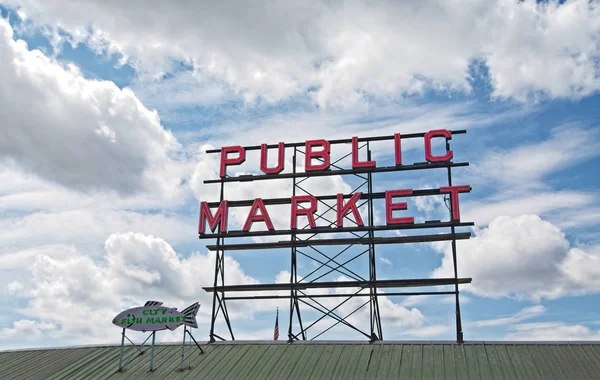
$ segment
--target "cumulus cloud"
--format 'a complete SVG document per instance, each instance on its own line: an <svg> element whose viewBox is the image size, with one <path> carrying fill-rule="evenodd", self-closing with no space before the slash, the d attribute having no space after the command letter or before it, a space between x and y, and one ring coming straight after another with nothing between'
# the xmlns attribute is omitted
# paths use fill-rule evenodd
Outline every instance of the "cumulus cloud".
<svg viewBox="0 0 600 380"><path fill-rule="evenodd" d="M170 306L181 308L199 300L202 305L199 314L199 320L206 319L210 313L211 295L203 291L200 287L211 285L214 273L214 254L194 253L184 259L163 239L136 233L111 234L105 244L106 254L102 260L95 260L84 254L74 250L68 255L51 255L43 251L29 258L32 277L27 287L18 282L12 282L9 286L10 290L27 299L27 307L18 311L30 318L35 317L39 321L32 321L28 319L16 320L13 327L4 329L1 335L12 336L25 328L47 333L56 338L76 340L88 337L90 341L111 341L110 333L113 329L110 322L118 312L127 308L144 304L148 299L159 300ZM226 257L227 274L226 283L245 284L258 282L245 274L237 261ZM233 318L248 318L251 311L233 306L228 309ZM95 323L89 323L91 317Z"/></svg>
<svg viewBox="0 0 600 380"><path fill-rule="evenodd" d="M445 1L419 2L289 2L264 1L258 5L235 2L181 2L149 5L141 0L110 4L96 0L88 0L65 6L64 1L8 0L7 5L16 8L30 20L53 31L57 41L84 42L96 50L120 53L123 61L130 61L142 74L154 77L172 71L172 61L184 62L210 81L223 82L246 100L261 99L272 102L308 93L321 106L354 105L369 97L384 99L389 96L420 93L430 88L442 91L469 91L473 65L480 63L487 67L494 96L523 100L545 96L556 98L582 97L597 91L600 86L596 61L600 55L598 38L600 7L585 0L538 2L532 0L516 2L474 0L460 6ZM58 26L69 36L60 35ZM179 20L175 25L167 20Z"/></svg>
<svg viewBox="0 0 600 380"><path fill-rule="evenodd" d="M164 129L156 112L147 109L130 89L120 89L112 82L85 79L76 67L69 65L65 66L46 56L38 50L30 50L24 41L13 39L13 32L6 20L0 18L0 69L4 75L0 85L0 112L3 116L3 137L0 141L0 159L14 163L26 171L66 187L83 191L106 190L113 191L121 195L130 195L146 191L161 195L177 190L179 182L177 163L170 157L179 146L172 134Z"/></svg>
<svg viewBox="0 0 600 380"><path fill-rule="evenodd" d="M597 62L599 54L600 7L596 4L586 1L568 1L563 4L557 1L541 2L532 1L516 2L504 2L498 1L489 14L483 19L490 32L489 39L483 49L486 64L489 68L494 95L500 97L513 97L521 100L542 95L561 98L566 97L580 98L597 91L600 87Z"/></svg>
<svg viewBox="0 0 600 380"><path fill-rule="evenodd" d="M28 261L33 262L30 268L32 276L30 285L15 280L6 286L10 294L27 300L26 306L15 311L29 317L15 320L12 326L0 330L0 335L9 338L29 330L37 340L50 339L71 342L107 342L112 340L114 329L110 322L119 311L142 304L149 299L162 301L168 305L180 308L196 301L200 301L199 321L205 329L210 316L212 295L203 291L201 286L211 286L213 279L215 258L213 253L204 254L194 253L187 257L183 257L161 238L135 233L111 234L105 244L106 255L100 260L95 260L74 249L67 255L51 254L46 250L28 256ZM427 320L417 308L408 309L384 297L380 298L381 315L387 325L403 330L427 327ZM231 319L252 319L255 312L275 310L275 306L286 307L287 303L279 300L256 303L229 303L228 308ZM226 257L226 284L257 284L257 280L247 275L236 260ZM364 308L348 319L362 326L368 326L368 308ZM341 307L338 311L342 316L348 315L365 300L356 298ZM289 273L283 272L277 276L277 282L289 282ZM333 307L335 300L323 299L323 304ZM310 319L316 313L305 307L306 316ZM324 328L319 327L313 335Z"/></svg>
<svg viewBox="0 0 600 380"><path fill-rule="evenodd" d="M458 272L460 277L473 277L473 283L464 289L475 294L488 297L495 297L513 296L521 298L539 299L544 298L553 299L565 296L596 293L600 291L600 283L598 279L600 275L600 250L596 247L571 247L561 230L552 224L535 215L523 215L515 217L504 216L494 219L487 228L476 230L473 239L457 242L458 256ZM447 243L435 243L433 248L444 254L441 266L433 272L433 277L450 277L453 272L451 249Z"/></svg>

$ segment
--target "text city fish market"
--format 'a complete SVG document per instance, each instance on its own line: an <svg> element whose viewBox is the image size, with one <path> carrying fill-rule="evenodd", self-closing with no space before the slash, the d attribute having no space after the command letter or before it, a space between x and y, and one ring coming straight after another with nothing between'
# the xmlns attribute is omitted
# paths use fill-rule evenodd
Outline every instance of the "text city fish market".
<svg viewBox="0 0 600 380"><path fill-rule="evenodd" d="M164 323L185 322L185 316L169 317L160 317L161 313L162 315L166 314L167 310L166 308L158 308L160 309L147 310L143 310L142 314L148 317L146 317L145 323ZM143 318L125 318L120 320L121 325L138 323L144 323ZM150 315L158 315L155 317L149 317Z"/></svg>
<svg viewBox="0 0 600 380"><path fill-rule="evenodd" d="M328 140L306 140L305 147L305 173L328 170L330 166L330 144ZM211 212L207 202L201 201L199 225L199 233L204 235L206 222L213 233L219 224L219 233L227 233L228 200L222 200L215 213ZM305 216L311 228L317 228L314 215L317 210L317 199L310 195L291 196L291 208L290 229L296 229L298 216ZM396 217L392 215L395 210L407 210L407 202L394 202L394 198L412 196L413 189L385 190L386 225L414 224L414 217ZM348 213L352 213L358 226L364 226L364 222L358 209L357 202L362 196L362 192L354 192L345 204L343 194L337 194L337 227L343 227L343 219ZM453 151L449 149L442 155L434 155L432 151L431 140L435 137L445 138L448 142L452 137L452 133L447 129L428 131L424 136L425 159L430 163L449 162L453 157ZM242 231L249 232L254 222L263 222L270 231L275 230L269 214L262 198L256 198L251 206ZM221 178L226 178L226 170L228 166L239 165L245 162L245 149L240 146L230 146L221 148L220 173ZM267 167L267 144L261 144L260 168L263 173L276 176L284 170L284 163L285 145L282 141L278 146L278 164L274 167ZM452 221L460 221L460 214L458 193L471 192L471 187L467 185L439 187L439 193L444 194L449 194L452 207ZM375 160L365 161L359 161L359 141L358 137L352 137L352 169L376 168ZM394 134L394 144L395 166L402 166L401 134ZM313 163L313 159L320 159L317 164ZM230 157L230 153L237 153L237 156Z"/></svg>

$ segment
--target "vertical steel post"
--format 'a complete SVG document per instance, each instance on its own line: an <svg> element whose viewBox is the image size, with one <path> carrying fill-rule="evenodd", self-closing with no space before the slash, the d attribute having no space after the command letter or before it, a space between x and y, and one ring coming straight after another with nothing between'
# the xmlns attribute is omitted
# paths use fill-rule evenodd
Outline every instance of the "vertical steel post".
<svg viewBox="0 0 600 380"><path fill-rule="evenodd" d="M150 371L153 371L153 361L154 357L155 339L156 331L153 331L152 334L152 342L150 358Z"/></svg>
<svg viewBox="0 0 600 380"><path fill-rule="evenodd" d="M293 329L293 316L295 311L297 316L303 340L306 340L306 334L303 328L301 316L299 308L298 295L297 290L291 289L290 292L290 299L288 337L288 342L292 342L294 338ZM295 245L296 235L293 231L291 237L292 245L291 249L290 278L290 284L298 284L297 269L297 253ZM294 147L293 162L293 173L297 173L296 163L297 165L297 147ZM296 177L293 177L292 196L293 198L296 194Z"/></svg>
<svg viewBox="0 0 600 380"><path fill-rule="evenodd" d="M294 294L294 290L290 289L289 317L288 336L288 341L289 343L293 341L294 337L292 323L293 325L293 316L295 309ZM294 274L296 261L296 250L295 245L296 235L293 231L291 235L292 248L291 246L290 277L290 284L295 284L295 278ZM294 174L296 173L296 165L297 149L298 148L294 147L294 152L292 162L292 169ZM293 179L292 193L292 197L294 197L296 193L296 179L294 175Z"/></svg>
<svg viewBox="0 0 600 380"><path fill-rule="evenodd" d="M218 295L216 289L213 293L211 324L209 339L210 342L215 342L214 332L216 319L218 312L216 304L217 299ZM215 264L214 285L215 289L218 284L218 280L220 269L221 264L220 259L221 252L218 248L215 254ZM221 203L224 199L224 182L221 182L220 197ZM217 238L216 245L219 247L221 243L221 238Z"/></svg>
<svg viewBox="0 0 600 380"><path fill-rule="evenodd" d="M381 328L381 322L378 303L377 287L370 287L370 317L371 341L384 339ZM370 281L377 281L376 268L375 245L373 242L374 234L373 230L369 230L369 277ZM373 199L371 196L368 201L369 226L374 227L374 214ZM367 185L369 194L373 194L372 172L367 172ZM371 161L371 154L369 142L366 143L367 154L367 160Z"/></svg>
<svg viewBox="0 0 600 380"><path fill-rule="evenodd" d="M452 251L455 291L455 299L456 309L455 311L456 323L457 343L464 343L460 309L459 296L458 276L457 267L457 254L455 232L455 227L451 225L452 242L451 240ZM448 186L452 186L452 178L451 167L447 167L448 182ZM453 208L454 206L450 198L450 219L452 222L453 214ZM449 142L447 140L446 145L446 151L450 150Z"/></svg>
<svg viewBox="0 0 600 380"><path fill-rule="evenodd" d="M122 335L120 351L119 364L119 371L123 370L122 369L122 365L124 349L125 332L125 328L123 328L122 331Z"/></svg>
<svg viewBox="0 0 600 380"><path fill-rule="evenodd" d="M221 294L222 312L232 340L235 340L231 324L226 305L224 290ZM223 286L225 285L224 278L225 274L224 273L225 262L224 257L225 253L222 249L221 254L221 285ZM222 238L222 242L224 245L224 238Z"/></svg>

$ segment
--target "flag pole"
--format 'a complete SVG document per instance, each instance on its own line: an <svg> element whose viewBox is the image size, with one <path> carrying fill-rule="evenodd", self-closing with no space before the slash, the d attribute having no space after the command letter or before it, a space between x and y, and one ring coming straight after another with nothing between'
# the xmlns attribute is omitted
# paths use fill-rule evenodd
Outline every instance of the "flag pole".
<svg viewBox="0 0 600 380"><path fill-rule="evenodd" d="M277 306L276 319L274 331L274 340L278 340L279 335L278 320L278 308Z"/></svg>

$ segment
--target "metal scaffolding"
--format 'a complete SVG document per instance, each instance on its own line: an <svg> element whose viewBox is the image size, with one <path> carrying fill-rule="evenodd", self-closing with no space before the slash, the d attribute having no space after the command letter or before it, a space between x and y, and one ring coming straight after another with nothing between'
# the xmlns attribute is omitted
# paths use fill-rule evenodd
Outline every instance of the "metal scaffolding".
<svg viewBox="0 0 600 380"><path fill-rule="evenodd" d="M209 250L215 252L214 286L202 288L213 293L212 316L209 338L211 342L225 339L215 333L215 324L221 316L226 324L231 340L235 340L226 301L270 299L289 299L288 341L315 339L336 326L343 325L365 336L371 342L383 339L384 335L379 306L379 296L455 295L456 336L457 342L463 343L463 336L459 300L459 285L470 283L471 278L458 278L456 259L456 240L470 239L470 232L457 233L456 228L473 226L473 223L456 221L452 218L452 201L449 206L450 222L442 222L438 220L412 224L374 226L374 200L385 198L385 192L373 192L374 174L379 173L429 169L447 169L448 186L452 186L452 168L469 166L467 162L430 162L371 168L345 169L339 166L340 161L346 159L350 153L330 163L331 169L321 171L297 172L297 158L305 154L302 148L304 143L285 144L286 148L293 148L293 169L291 173L239 176L205 180L205 184L220 183L220 201L224 200L225 183L256 181L275 179L291 179L293 183L291 195L313 195L323 208L314 214L315 220L324 220L328 225L309 228L310 224L294 229L266 231L233 231L202 234L201 239L216 238L216 244L206 246ZM384 244L403 244L436 241L451 241L454 277L445 278L377 280L376 246ZM290 248L290 282L283 284L225 285L225 252L236 250L259 250ZM327 212L337 210L327 202L337 200L336 195L315 195L310 193L304 184L310 177L349 175L357 179L360 184L342 198L347 199L358 192L362 192L357 208L367 207L367 216L364 226L360 226L345 214L344 221L353 222L354 226L336 227L336 221L328 219ZM375 236L378 232L416 229L449 229L449 233L387 237ZM247 238L261 236L290 236L289 240L259 243L225 243L225 238ZM371 324L368 329L350 323L347 318L368 305ZM393 140L394 136L359 138L359 151L366 153L367 161L371 160L370 142L376 141ZM394 288L450 286L455 286L453 291L417 291L409 292L393 291ZM360 297L368 297L367 301L351 312L341 315L339 308L351 300ZM350 264L362 258L368 258L368 274L366 278L350 268ZM316 267L304 275L298 273L298 257L305 257L316 263ZM322 315L307 326L302 319L302 310L313 310ZM226 296L230 292L265 292L282 291L290 294ZM413 190L411 197L441 195L440 189ZM342 288L353 289L347 294L329 293L318 294L308 293L310 289L332 290ZM327 318L334 320L334 324L316 334L310 335L315 326ZM291 204L291 198L263 199L264 205L282 205ZM228 207L247 207L253 205L254 199L228 201ZM350 281L318 281L334 272L351 279ZM335 234L347 233L352 237L325 239L317 238L322 234ZM342 299L333 306L327 306L319 299ZM350 139L328 141L331 145L351 143ZM402 135L402 139L424 137L423 133ZM209 208L219 207L220 202L208 202ZM344 261L341 256L351 254L352 250L359 251ZM245 147L245 151L258 150L260 146ZM221 149L212 149L206 153L220 153ZM387 293L379 293L378 289L393 289ZM452 131L453 135L467 132L463 130ZM446 151L451 149L446 141ZM267 148L277 148L276 144Z"/></svg>

